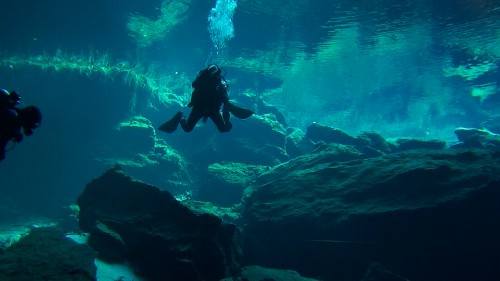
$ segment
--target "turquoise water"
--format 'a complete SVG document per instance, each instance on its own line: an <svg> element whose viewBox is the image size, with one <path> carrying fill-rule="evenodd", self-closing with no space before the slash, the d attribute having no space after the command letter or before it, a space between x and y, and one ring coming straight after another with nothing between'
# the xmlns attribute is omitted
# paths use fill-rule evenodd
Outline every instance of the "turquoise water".
<svg viewBox="0 0 500 281"><path fill-rule="evenodd" d="M189 95L189 82L198 70L208 62L215 62L228 69L234 99L243 92L259 95L264 101L276 106L285 114L290 125L303 128L312 122L320 122L354 133L364 130L376 130L389 137L406 136L453 138L451 131L458 126L479 126L493 116L498 102L499 4L495 1L325 1L317 3L306 1L222 1L210 22L210 9L216 9L216 2L194 1L153 2L143 5L126 3L117 7L109 1L92 4L51 1L29 5L6 0L2 5L2 65L16 69L34 64L41 71L52 68L101 75L112 80L122 73L130 73L128 83L141 85L154 93L172 91L177 97ZM100 64L98 69L88 69L88 63ZM215 27L210 33L210 23Z"/></svg>
<svg viewBox="0 0 500 281"><path fill-rule="evenodd" d="M485 129L500 135L500 72L500 0L402 0L232 0L132 1L2 0L0 4L0 88L16 89L22 95L22 105L35 104L41 108L44 116L42 126L18 145L9 145L6 159L0 163L0 199L1 205L15 213L28 213L43 217L59 217L68 205L73 204L87 183L117 163L134 176L188 198L202 185L210 165L231 162L263 166L249 168L248 173L256 174L294 157L283 152L282 158L266 151L280 136L296 129L304 131L312 122L336 128L354 136L363 131L373 131L388 139L402 137L444 140L449 145L457 142L454 129L461 127ZM235 119L233 131L220 136L211 122L200 124L190 135L183 132L167 135L154 129L179 110L186 111L192 89L191 84L198 71L213 62L225 69L231 97L235 102L255 110L257 117L272 111L276 116L279 129ZM148 128L138 134L133 130L138 123ZM206 197L221 198L216 188ZM4 212L0 219L10 222L10 212ZM277 151L285 150L283 142ZM164 153L165 146L173 149Z"/></svg>

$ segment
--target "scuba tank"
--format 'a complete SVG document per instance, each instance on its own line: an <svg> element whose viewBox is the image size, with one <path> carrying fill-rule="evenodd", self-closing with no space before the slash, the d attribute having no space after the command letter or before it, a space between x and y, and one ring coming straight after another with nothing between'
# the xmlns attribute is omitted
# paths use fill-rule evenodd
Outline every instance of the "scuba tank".
<svg viewBox="0 0 500 281"><path fill-rule="evenodd" d="M0 89L0 108L14 108L19 104L20 100L20 96L14 91L10 91L10 92L4 89Z"/></svg>

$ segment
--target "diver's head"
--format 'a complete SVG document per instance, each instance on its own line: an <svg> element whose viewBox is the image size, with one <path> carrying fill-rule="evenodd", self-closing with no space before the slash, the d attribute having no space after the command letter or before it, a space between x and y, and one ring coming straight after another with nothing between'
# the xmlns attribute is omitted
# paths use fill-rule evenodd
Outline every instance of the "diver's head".
<svg viewBox="0 0 500 281"><path fill-rule="evenodd" d="M42 120L42 116L41 112L37 107L33 106L28 106L19 110L19 117L22 128L23 127L25 136L29 136L32 135L34 129L35 129L40 126L40 124Z"/></svg>
<svg viewBox="0 0 500 281"><path fill-rule="evenodd" d="M218 66L214 64L215 65L210 65L207 69L210 74L210 76L220 75L221 74L221 70Z"/></svg>

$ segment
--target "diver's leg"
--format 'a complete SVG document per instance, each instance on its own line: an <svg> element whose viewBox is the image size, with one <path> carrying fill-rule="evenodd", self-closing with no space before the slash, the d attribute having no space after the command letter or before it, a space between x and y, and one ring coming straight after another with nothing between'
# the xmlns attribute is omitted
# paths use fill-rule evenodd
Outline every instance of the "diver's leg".
<svg viewBox="0 0 500 281"><path fill-rule="evenodd" d="M224 122L224 121L220 113L221 112L215 112L209 115L210 118L214 123L220 132L225 133L223 132L228 132L231 130L232 126L231 122L230 121Z"/></svg>
<svg viewBox="0 0 500 281"><path fill-rule="evenodd" d="M191 132L194 128L199 120L203 117L203 111L194 107L193 108L187 120L186 119L182 119L180 122L181 127L182 127L185 132Z"/></svg>

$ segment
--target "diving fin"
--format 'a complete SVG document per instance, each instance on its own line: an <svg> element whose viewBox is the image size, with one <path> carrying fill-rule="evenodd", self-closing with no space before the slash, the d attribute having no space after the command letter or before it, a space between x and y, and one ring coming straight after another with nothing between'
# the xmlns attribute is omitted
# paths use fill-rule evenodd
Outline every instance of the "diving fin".
<svg viewBox="0 0 500 281"><path fill-rule="evenodd" d="M167 133L171 133L175 132L182 118L182 114L183 115L181 111L179 111L169 120L162 124L158 129L159 130Z"/></svg>
<svg viewBox="0 0 500 281"><path fill-rule="evenodd" d="M252 110L240 107L235 105L231 103L229 107L229 110L232 115L240 119L246 119L253 115L254 113Z"/></svg>

